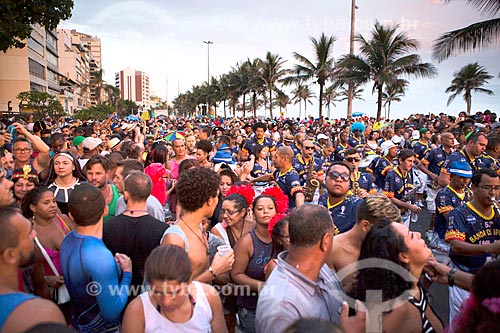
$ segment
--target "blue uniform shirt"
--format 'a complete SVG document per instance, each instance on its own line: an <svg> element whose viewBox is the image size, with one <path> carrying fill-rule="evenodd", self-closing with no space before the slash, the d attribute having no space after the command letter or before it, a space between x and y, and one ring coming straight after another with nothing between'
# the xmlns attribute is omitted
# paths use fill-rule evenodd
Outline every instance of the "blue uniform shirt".
<svg viewBox="0 0 500 333"><path fill-rule="evenodd" d="M328 199L328 193L324 193L320 196L318 204L327 208L330 213L335 226L335 234L343 233L351 229L355 225L356 221L356 214L358 205L362 202L362 199L356 196L350 195L346 196L342 201L336 204L331 205Z"/></svg>
<svg viewBox="0 0 500 333"><path fill-rule="evenodd" d="M493 208L490 216L484 216L479 212L468 202L463 206L459 207L450 212L448 216L448 225L444 241L449 242L453 240L463 241L472 244L488 244L500 240L500 218L495 212ZM471 273L476 273L485 263L488 255L484 254L482 255L464 256L454 254L450 251L450 258L459 269Z"/></svg>
<svg viewBox="0 0 500 333"><path fill-rule="evenodd" d="M446 219L443 214L449 212L458 207L465 205L465 203L471 199L466 192L459 194L452 188L448 184L448 186L440 190L437 195L435 199L435 203L437 211L435 218L434 230L438 235L440 239L444 239L446 231Z"/></svg>
<svg viewBox="0 0 500 333"><path fill-rule="evenodd" d="M413 149L416 155L416 159L417 158L420 160L425 156L426 152L430 150L430 143L425 144L420 141L417 141L413 147Z"/></svg>
<svg viewBox="0 0 500 333"><path fill-rule="evenodd" d="M284 193L284 194L288 196L289 202L289 209L295 208L295 195L298 193L304 193L300 182L300 178L296 170L292 166L289 170L282 174L279 170L275 170L273 174L273 178Z"/></svg>
<svg viewBox="0 0 500 333"><path fill-rule="evenodd" d="M322 160L313 158L314 159L310 160L308 164L305 164L305 162L302 157L302 155L298 154L294 159L292 163L293 168L296 170L300 177L301 184L303 187L306 183L309 169L309 163L314 162L314 166L313 168L316 173L320 175L323 173Z"/></svg>
<svg viewBox="0 0 500 333"><path fill-rule="evenodd" d="M257 137L252 137L251 139L247 140L243 149L243 152L255 155L255 147L260 144L269 148L270 152L275 150L275 146L273 140L269 139L271 138L263 137L262 141L257 141Z"/></svg>
<svg viewBox="0 0 500 333"><path fill-rule="evenodd" d="M404 176L400 171L398 167L396 167L387 174L384 190L381 192L389 198L395 198L404 201L408 201L413 202L413 198L410 196L410 192L414 189L413 176L413 172L409 172Z"/></svg>
<svg viewBox="0 0 500 333"><path fill-rule="evenodd" d="M451 153L447 153L441 145L440 147L433 149L427 151L424 156L421 160L423 164L427 166L429 171L437 175L441 174L441 169L445 161Z"/></svg>
<svg viewBox="0 0 500 333"><path fill-rule="evenodd" d="M450 155L443 164L441 171L446 174L450 174L451 164L455 161L465 162L469 164L473 172L480 171L478 170L488 169L487 165L484 160L481 156L474 158L468 156L464 150L460 150L462 151L455 152Z"/></svg>
<svg viewBox="0 0 500 333"><path fill-rule="evenodd" d="M335 149L333 158L335 162L336 161L344 161L344 157L345 149L346 151L349 147L349 145L347 143L345 146L340 143L339 143Z"/></svg>

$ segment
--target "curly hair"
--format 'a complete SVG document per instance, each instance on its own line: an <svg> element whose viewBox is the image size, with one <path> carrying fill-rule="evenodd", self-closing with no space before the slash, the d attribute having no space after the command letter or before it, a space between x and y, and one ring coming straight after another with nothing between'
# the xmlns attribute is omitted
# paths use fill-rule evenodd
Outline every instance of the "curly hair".
<svg viewBox="0 0 500 333"><path fill-rule="evenodd" d="M405 291L410 290L413 286L413 281L407 281L404 277L393 271L387 268L377 268L371 267L358 270L350 292L350 296L361 301L366 302L366 290L382 290L382 301L394 299L402 295ZM402 236L397 234L391 225L390 221L386 219L385 223L373 226L367 234L362 244L358 261L374 258L387 260L401 266L405 269L409 271L409 265L400 261L399 257L400 253L408 252L408 249Z"/></svg>
<svg viewBox="0 0 500 333"><path fill-rule="evenodd" d="M198 168L186 170L183 174L180 175L176 186L177 199L184 210L188 212L193 212L201 208L211 198L216 198L219 191L220 178L215 172L207 168L198 167Z"/></svg>
<svg viewBox="0 0 500 333"><path fill-rule="evenodd" d="M43 187L36 187L33 189L27 192L22 200L21 207L22 212L23 216L29 219L31 219L34 215L33 211L31 209L30 205L37 205L37 204L40 200L42 196L45 192L52 192L51 190L46 187L41 186Z"/></svg>
<svg viewBox="0 0 500 333"><path fill-rule="evenodd" d="M491 306L487 303L492 301L498 304L500 303L500 289L498 282L500 279L500 260L497 259L488 263L481 268L474 278L472 285L471 294L469 298L462 306L458 315L452 323L456 333L495 332L499 332L500 328L499 313L494 313L498 308L491 310Z"/></svg>

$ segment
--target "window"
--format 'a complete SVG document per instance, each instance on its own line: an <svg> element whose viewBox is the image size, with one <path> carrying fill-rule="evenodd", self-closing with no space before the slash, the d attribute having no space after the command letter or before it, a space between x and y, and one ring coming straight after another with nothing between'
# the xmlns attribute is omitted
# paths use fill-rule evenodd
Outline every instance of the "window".
<svg viewBox="0 0 500 333"><path fill-rule="evenodd" d="M43 86L35 83L34 82L30 82L30 91L35 91L44 92L46 91L46 87Z"/></svg>
<svg viewBox="0 0 500 333"><path fill-rule="evenodd" d="M47 72L47 80L55 84L58 84L58 78L57 74L48 69Z"/></svg>
<svg viewBox="0 0 500 333"><path fill-rule="evenodd" d="M40 43L35 40L31 38L28 38L28 48L30 49L42 57L44 56L44 48Z"/></svg>
<svg viewBox="0 0 500 333"><path fill-rule="evenodd" d="M46 32L46 43L48 44L57 50L57 40L53 35L48 32Z"/></svg>
<svg viewBox="0 0 500 333"><path fill-rule="evenodd" d="M47 52L47 61L56 67L58 67L58 58L50 52Z"/></svg>
<svg viewBox="0 0 500 333"><path fill-rule="evenodd" d="M45 79L45 67L32 59L29 59L29 73L34 76L43 79Z"/></svg>

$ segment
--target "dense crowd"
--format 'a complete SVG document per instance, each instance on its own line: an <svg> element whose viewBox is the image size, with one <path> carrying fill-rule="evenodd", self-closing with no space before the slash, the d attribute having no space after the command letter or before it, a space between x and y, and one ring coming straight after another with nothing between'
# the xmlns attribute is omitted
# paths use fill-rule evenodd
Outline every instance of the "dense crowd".
<svg viewBox="0 0 500 333"><path fill-rule="evenodd" d="M500 262L496 258L500 251L500 125L495 114L487 110L471 116L413 115L404 120L378 121L364 116L353 120L266 118L160 117L144 120L138 117L119 118L114 114L103 120L43 119L2 118L0 131L0 332L204 332L444 332L500 332ZM449 285L449 322L443 322L429 303L428 288L432 282ZM424 236L414 230L423 208L432 216Z"/></svg>

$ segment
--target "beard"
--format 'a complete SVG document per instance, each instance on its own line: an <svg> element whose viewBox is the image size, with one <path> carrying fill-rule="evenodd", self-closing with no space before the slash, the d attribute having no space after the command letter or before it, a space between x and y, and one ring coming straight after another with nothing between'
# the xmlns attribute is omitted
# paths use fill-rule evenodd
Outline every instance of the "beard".
<svg viewBox="0 0 500 333"><path fill-rule="evenodd" d="M19 267L23 268L34 264L36 259L36 253L34 247L33 249L29 254L25 256L23 255L20 260L19 265Z"/></svg>

